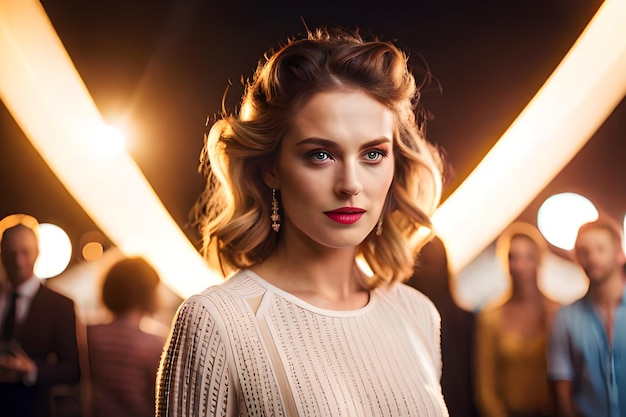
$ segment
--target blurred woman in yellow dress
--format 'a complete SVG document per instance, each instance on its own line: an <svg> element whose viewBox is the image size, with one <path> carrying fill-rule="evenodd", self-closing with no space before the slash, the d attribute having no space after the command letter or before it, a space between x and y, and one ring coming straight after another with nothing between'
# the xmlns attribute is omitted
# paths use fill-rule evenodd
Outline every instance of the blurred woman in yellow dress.
<svg viewBox="0 0 626 417"><path fill-rule="evenodd" d="M549 326L559 304L544 295L537 284L542 256L547 250L547 246L539 231L530 224L518 222L513 224L499 237L496 247L497 254L507 269L511 286L503 302L484 309L478 314L476 337L476 401L482 417L543 417L553 415L547 379L545 348Z"/></svg>

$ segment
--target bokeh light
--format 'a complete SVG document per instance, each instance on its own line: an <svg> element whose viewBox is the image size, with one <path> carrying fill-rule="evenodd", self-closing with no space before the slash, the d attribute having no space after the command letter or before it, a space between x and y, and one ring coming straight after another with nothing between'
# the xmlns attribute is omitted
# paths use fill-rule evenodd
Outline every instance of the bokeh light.
<svg viewBox="0 0 626 417"><path fill-rule="evenodd" d="M99 242L93 241L85 244L82 248L82 257L87 261L98 261L103 257L104 251L103 245Z"/></svg>
<svg viewBox="0 0 626 417"><path fill-rule="evenodd" d="M58 275L66 269L71 259L72 251L72 244L67 234L63 229L56 225L48 223L43 223L39 225L39 244L40 254L35 266L35 275L42 279L53 277Z"/></svg>
<svg viewBox="0 0 626 417"><path fill-rule="evenodd" d="M105 246L107 239L102 232L96 230L95 230L84 233L80 240L78 246L83 259L89 262L102 260L105 250Z"/></svg>
<svg viewBox="0 0 626 417"><path fill-rule="evenodd" d="M597 219L599 214L593 203L585 197L575 193L568 192L553 195L545 200L538 211L537 223L539 229L547 241L551 244L562 249L567 250L573 249L578 229L583 224Z"/></svg>

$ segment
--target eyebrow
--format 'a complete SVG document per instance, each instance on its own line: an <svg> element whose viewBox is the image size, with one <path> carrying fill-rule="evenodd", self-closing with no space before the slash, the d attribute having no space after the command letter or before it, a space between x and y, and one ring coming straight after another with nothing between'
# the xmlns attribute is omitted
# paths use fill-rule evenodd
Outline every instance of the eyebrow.
<svg viewBox="0 0 626 417"><path fill-rule="evenodd" d="M315 145L317 145L329 148L337 148L337 143L331 140L315 137L309 137L297 142L296 146ZM380 138L371 140L362 144L360 147L361 149L375 146L386 143L390 143L392 140L386 137L382 137Z"/></svg>

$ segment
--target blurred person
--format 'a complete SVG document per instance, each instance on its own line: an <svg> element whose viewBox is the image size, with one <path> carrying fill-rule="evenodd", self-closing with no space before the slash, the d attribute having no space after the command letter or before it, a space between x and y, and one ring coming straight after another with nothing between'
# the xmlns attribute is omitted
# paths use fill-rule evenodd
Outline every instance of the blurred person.
<svg viewBox="0 0 626 417"><path fill-rule="evenodd" d="M580 226L574 248L575 259L588 277L589 285L587 293L579 300L560 309L557 313L549 342L548 355L549 378L553 387L559 416L566 417L626 417L626 331L626 313L624 257L620 228L608 219L600 219Z"/></svg>
<svg viewBox="0 0 626 417"><path fill-rule="evenodd" d="M517 222L509 226L499 237L496 244L496 253L508 272L510 287L503 300L482 310L478 315L476 337L476 393L479 412L484 417L536 417L551 416L554 412L547 379L546 346L550 326L559 304L544 295L538 285L540 267L547 245L540 232L529 223Z"/></svg>
<svg viewBox="0 0 626 417"><path fill-rule="evenodd" d="M0 255L6 274L7 281L0 295L0 336L2 347L0 358L0 417L51 417L53 412L51 391L54 386L61 384L74 385L79 382L80 372L74 301L46 287L34 273L34 268L39 252L36 219L33 224L25 222L7 227L2 234L0 245Z"/></svg>
<svg viewBox="0 0 626 417"><path fill-rule="evenodd" d="M248 83L239 112L218 120L207 134L201 168L207 179L206 193L198 200L198 219L204 238L203 254L229 279L183 301L174 321L160 369L157 416L340 416L447 416L447 411L441 392L440 317L430 299L403 283L412 273L415 257L425 238L420 233L431 230L430 217L441 195L441 171L438 151L426 141L415 114L419 89L407 66L407 56L390 42L364 39L356 32L321 28L288 42L262 59L253 80ZM358 259L364 259L370 268L359 267Z"/></svg>
<svg viewBox="0 0 626 417"><path fill-rule="evenodd" d="M443 366L441 381L443 394L449 413L450 417L473 417L477 416L474 394L474 350L476 314L467 310L458 305L451 287L452 279L450 272L445 244L439 237L435 236L431 241L426 244L420 252L417 265L413 275L406 283L419 290L431 299L441 315L441 346Z"/></svg>
<svg viewBox="0 0 626 417"><path fill-rule="evenodd" d="M164 336L149 333L141 329L141 323L143 319L154 312L157 306L157 288L160 282L158 274L148 262L139 256L120 260L112 266L105 276L102 287L102 300L107 309L112 313L113 319L110 323L87 326L87 335L91 393L89 401L90 417L153 417L155 413L155 393L157 369L165 340Z"/></svg>

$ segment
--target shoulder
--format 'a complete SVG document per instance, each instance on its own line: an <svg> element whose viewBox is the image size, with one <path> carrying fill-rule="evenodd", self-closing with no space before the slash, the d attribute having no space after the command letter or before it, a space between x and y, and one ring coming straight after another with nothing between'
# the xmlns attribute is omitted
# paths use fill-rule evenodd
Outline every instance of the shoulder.
<svg viewBox="0 0 626 417"><path fill-rule="evenodd" d="M587 310L586 307L587 301L585 297L568 304L561 305L557 310L557 314L564 316L575 314L579 314L583 313Z"/></svg>
<svg viewBox="0 0 626 417"><path fill-rule="evenodd" d="M574 303L561 305L556 311L557 317L569 317L573 315L578 315L583 314L583 315L587 313L587 301L584 297L579 300L572 302Z"/></svg>
<svg viewBox="0 0 626 417"><path fill-rule="evenodd" d="M231 303L237 300L242 300L255 297L262 294L265 290L246 270L242 270L231 277L222 283L209 287L200 293L191 296L186 299L183 304L195 304L207 307Z"/></svg>
<svg viewBox="0 0 626 417"><path fill-rule="evenodd" d="M587 306L588 302L584 297L570 304L560 306L556 311L554 319L555 324L557 325L569 327L574 326L578 327L585 324L592 315L592 313Z"/></svg>
<svg viewBox="0 0 626 417"><path fill-rule="evenodd" d="M252 277L241 271L222 283L209 287L200 293L192 295L183 301L178 310L178 317L186 317L186 320L195 320L215 322L216 320L222 323L235 322L247 316L251 313L247 300L262 294L264 290Z"/></svg>
<svg viewBox="0 0 626 417"><path fill-rule="evenodd" d="M562 306L563 305L558 302L548 298L547 297L544 301L544 308L547 315L548 320L552 320L553 319L555 315Z"/></svg>
<svg viewBox="0 0 626 417"><path fill-rule="evenodd" d="M439 321L439 313L433 302L424 294L418 290L404 283L396 283L378 290L381 297L385 299L396 308L403 310L406 314L415 315L427 315Z"/></svg>
<svg viewBox="0 0 626 417"><path fill-rule="evenodd" d="M63 308L74 309L74 301L70 298L42 284L37 293L33 302L44 302L49 304L53 304Z"/></svg>

